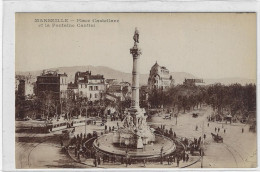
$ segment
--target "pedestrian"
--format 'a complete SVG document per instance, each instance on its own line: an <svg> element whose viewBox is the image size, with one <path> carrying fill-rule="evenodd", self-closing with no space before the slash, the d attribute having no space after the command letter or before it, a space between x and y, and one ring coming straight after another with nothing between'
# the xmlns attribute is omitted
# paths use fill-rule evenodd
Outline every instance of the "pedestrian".
<svg viewBox="0 0 260 172"><path fill-rule="evenodd" d="M242 128L242 134L244 132L244 128Z"/></svg>
<svg viewBox="0 0 260 172"><path fill-rule="evenodd" d="M63 147L63 143L62 136L60 136L60 141L61 147Z"/></svg>
<svg viewBox="0 0 260 172"><path fill-rule="evenodd" d="M190 151L190 154L193 155L194 149L192 144Z"/></svg>
<svg viewBox="0 0 260 172"><path fill-rule="evenodd" d="M218 128L218 133L220 130L220 128Z"/></svg>
<svg viewBox="0 0 260 172"><path fill-rule="evenodd" d="M206 138L206 134L204 134L204 141Z"/></svg>
<svg viewBox="0 0 260 172"><path fill-rule="evenodd" d="M182 158L184 163L185 161L185 153L183 153L183 157Z"/></svg>
<svg viewBox="0 0 260 172"><path fill-rule="evenodd" d="M186 154L186 161L187 163L189 159L189 155L187 154Z"/></svg>
<svg viewBox="0 0 260 172"><path fill-rule="evenodd" d="M93 163L96 168L97 166L97 162L95 157Z"/></svg>
<svg viewBox="0 0 260 172"><path fill-rule="evenodd" d="M133 164L132 163L132 159L130 157L129 159L129 165Z"/></svg>
<svg viewBox="0 0 260 172"><path fill-rule="evenodd" d="M101 160L99 156L98 158L98 165L102 164L101 163Z"/></svg>
<svg viewBox="0 0 260 172"><path fill-rule="evenodd" d="M209 124L208 122L208 126L209 128Z"/></svg>
<svg viewBox="0 0 260 172"><path fill-rule="evenodd" d="M217 129L215 126L215 131L216 133Z"/></svg>
<svg viewBox="0 0 260 172"><path fill-rule="evenodd" d="M78 150L77 155L77 159L80 160L80 152Z"/></svg>
<svg viewBox="0 0 260 172"><path fill-rule="evenodd" d="M123 156L121 156L121 164L125 163L124 162Z"/></svg>
<svg viewBox="0 0 260 172"><path fill-rule="evenodd" d="M226 132L225 128L224 130L224 134Z"/></svg>
<svg viewBox="0 0 260 172"><path fill-rule="evenodd" d="M174 163L173 162L173 156L170 156L170 164Z"/></svg>

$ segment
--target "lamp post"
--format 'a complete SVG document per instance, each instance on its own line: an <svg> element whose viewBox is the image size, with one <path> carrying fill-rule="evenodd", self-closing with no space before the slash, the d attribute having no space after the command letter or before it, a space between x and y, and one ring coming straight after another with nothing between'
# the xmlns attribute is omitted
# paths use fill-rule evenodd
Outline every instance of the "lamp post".
<svg viewBox="0 0 260 172"><path fill-rule="evenodd" d="M163 146L161 149L161 164L163 164Z"/></svg>
<svg viewBox="0 0 260 172"><path fill-rule="evenodd" d="M201 168L203 168L203 157L204 151L203 153L204 149L203 151L205 139L204 136L204 122L203 120L202 127L202 138L203 142L201 148Z"/></svg>
<svg viewBox="0 0 260 172"><path fill-rule="evenodd" d="M98 160L97 155L98 157L98 153L96 149L95 152L95 167L99 166L98 165L98 161L97 163Z"/></svg>
<svg viewBox="0 0 260 172"><path fill-rule="evenodd" d="M85 135L87 135L86 132L87 119L87 108L86 108L85 121Z"/></svg>
<svg viewBox="0 0 260 172"><path fill-rule="evenodd" d="M178 115L177 112L174 116L176 117L176 126L177 124L177 119Z"/></svg>
<svg viewBox="0 0 260 172"><path fill-rule="evenodd" d="M87 135L87 131L86 127L87 123L87 116L88 106L86 106L85 109L86 109L85 120L85 135Z"/></svg>

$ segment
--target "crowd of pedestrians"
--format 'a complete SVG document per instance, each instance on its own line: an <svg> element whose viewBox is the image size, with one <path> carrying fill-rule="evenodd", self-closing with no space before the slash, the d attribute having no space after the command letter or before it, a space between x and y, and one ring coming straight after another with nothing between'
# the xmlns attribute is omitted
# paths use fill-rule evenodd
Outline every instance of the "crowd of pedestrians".
<svg viewBox="0 0 260 172"><path fill-rule="evenodd" d="M82 133L78 134L72 138L70 142L70 146L74 147L75 158L76 157L79 161L81 157L81 156L86 158L93 158L95 155L95 153L93 149L92 148L93 141L97 138L97 133L95 132L92 133L94 134L88 133L87 135ZM88 141L90 142L87 142Z"/></svg>

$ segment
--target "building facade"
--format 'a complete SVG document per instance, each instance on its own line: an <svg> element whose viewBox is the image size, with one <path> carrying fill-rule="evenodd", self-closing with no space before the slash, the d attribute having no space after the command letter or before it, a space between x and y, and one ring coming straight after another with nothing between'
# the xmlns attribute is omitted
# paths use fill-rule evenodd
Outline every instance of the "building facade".
<svg viewBox="0 0 260 172"><path fill-rule="evenodd" d="M76 72L75 77L75 83L73 83L77 86L78 90L79 97L84 97L88 98L89 101L95 101L103 99L104 97L105 92L106 88L103 75L92 75L90 70L85 72Z"/></svg>
<svg viewBox="0 0 260 172"><path fill-rule="evenodd" d="M79 96L78 88L76 84L71 82L68 84L68 88L67 92L68 98L73 100L77 100Z"/></svg>
<svg viewBox="0 0 260 172"><path fill-rule="evenodd" d="M19 79L18 92L18 96L25 97L23 98L28 98L35 95L34 92L34 84L30 82L31 81L25 79L21 79L20 81Z"/></svg>
<svg viewBox="0 0 260 172"><path fill-rule="evenodd" d="M67 79L67 75L66 73L62 74L58 74L58 72L56 71L43 71L41 75L37 77L36 85L37 89L37 95L39 98L43 98L46 94L47 93L51 94L52 98L56 100L59 100L67 98L67 90L68 86Z"/></svg>
<svg viewBox="0 0 260 172"><path fill-rule="evenodd" d="M119 83L110 85L108 89L107 88L107 92L108 94L116 96L119 99L117 100L123 101L127 98L125 97L130 97L131 95L131 84L127 82L121 82Z"/></svg>
<svg viewBox="0 0 260 172"><path fill-rule="evenodd" d="M149 89L166 89L170 87L170 86L174 84L174 81L168 69L165 69L167 68L163 66L159 66L157 62L152 66L148 80L148 85Z"/></svg>

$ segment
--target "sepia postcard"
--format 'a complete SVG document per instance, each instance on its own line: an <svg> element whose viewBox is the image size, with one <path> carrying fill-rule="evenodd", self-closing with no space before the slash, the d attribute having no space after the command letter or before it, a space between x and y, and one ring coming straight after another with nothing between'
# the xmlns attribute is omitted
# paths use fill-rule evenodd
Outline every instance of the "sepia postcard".
<svg viewBox="0 0 260 172"><path fill-rule="evenodd" d="M17 169L113 168L190 168L257 168L256 80L257 76L257 30L256 13L29 13L17 12L15 16L15 115L15 165Z"/></svg>

